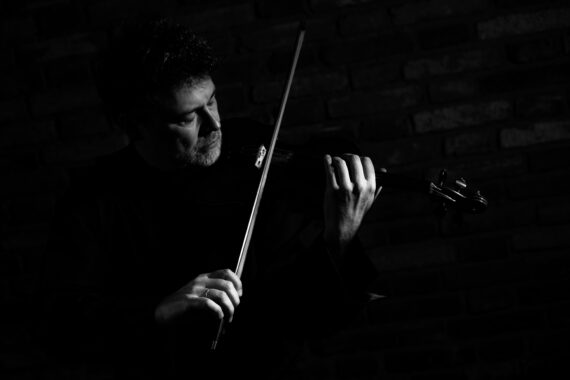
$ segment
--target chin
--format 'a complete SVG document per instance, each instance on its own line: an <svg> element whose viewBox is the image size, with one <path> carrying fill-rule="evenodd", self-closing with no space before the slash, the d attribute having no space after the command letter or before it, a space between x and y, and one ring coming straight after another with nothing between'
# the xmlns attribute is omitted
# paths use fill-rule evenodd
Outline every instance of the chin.
<svg viewBox="0 0 570 380"><path fill-rule="evenodd" d="M219 158L221 154L221 139L219 139L214 145L205 150L194 150L190 152L186 152L182 153L177 157L177 161L184 167L208 167L214 164Z"/></svg>

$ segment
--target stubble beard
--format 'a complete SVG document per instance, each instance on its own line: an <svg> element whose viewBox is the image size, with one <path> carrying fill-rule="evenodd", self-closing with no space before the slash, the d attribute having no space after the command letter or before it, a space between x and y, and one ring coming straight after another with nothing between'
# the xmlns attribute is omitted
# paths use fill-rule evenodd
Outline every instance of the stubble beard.
<svg viewBox="0 0 570 380"><path fill-rule="evenodd" d="M176 160L184 167L208 167L214 164L219 158L221 154L222 138L221 130L213 132L202 140L199 140L197 144L188 150L178 154Z"/></svg>

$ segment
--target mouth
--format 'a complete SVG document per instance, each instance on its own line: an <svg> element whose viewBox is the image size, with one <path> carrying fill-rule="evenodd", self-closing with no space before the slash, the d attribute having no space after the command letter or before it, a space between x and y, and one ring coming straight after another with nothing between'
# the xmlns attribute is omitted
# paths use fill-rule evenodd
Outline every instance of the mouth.
<svg viewBox="0 0 570 380"><path fill-rule="evenodd" d="M217 130L216 132L212 132L208 137L201 145L201 149L208 149L212 147L217 144L220 140L221 139L221 135Z"/></svg>

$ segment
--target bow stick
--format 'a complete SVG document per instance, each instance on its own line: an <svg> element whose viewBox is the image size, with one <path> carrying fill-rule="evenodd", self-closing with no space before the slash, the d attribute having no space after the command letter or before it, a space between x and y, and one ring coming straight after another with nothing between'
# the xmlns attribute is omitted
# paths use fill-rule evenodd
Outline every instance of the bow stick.
<svg viewBox="0 0 570 380"><path fill-rule="evenodd" d="M242 245L235 273L240 279L242 273L251 239L263 192L268 174L273 153L276 143L287 101L304 38L305 32L305 23L301 22L296 42L296 46L288 78L284 88L280 108L272 136L269 148L266 154L265 162L250 216L245 235ZM215 350L224 328L224 319L220 319L216 336L211 345L211 351Z"/></svg>

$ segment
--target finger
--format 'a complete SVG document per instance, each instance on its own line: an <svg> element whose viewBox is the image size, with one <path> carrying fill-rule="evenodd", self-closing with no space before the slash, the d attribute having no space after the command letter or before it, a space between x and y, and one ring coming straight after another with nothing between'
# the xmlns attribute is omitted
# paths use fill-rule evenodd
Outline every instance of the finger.
<svg viewBox="0 0 570 380"><path fill-rule="evenodd" d="M227 280L215 278L213 279L209 279L206 283L206 287L211 289L215 289L221 291L225 293L232 304L232 306L236 306L240 304L240 299L239 295L232 282Z"/></svg>
<svg viewBox="0 0 570 380"><path fill-rule="evenodd" d="M376 179L376 175L374 170L374 166L372 161L368 156L367 158L366 156L361 158L362 163L363 167L363 174L368 185L371 191L371 192L375 194L375 198L378 194L377 192Z"/></svg>
<svg viewBox="0 0 570 380"><path fill-rule="evenodd" d="M382 189L382 186L378 186L377 191L376 189L375 200L378 197ZM388 171L384 168L380 168L379 171L383 173L385 173Z"/></svg>
<svg viewBox="0 0 570 380"><path fill-rule="evenodd" d="M347 165L349 171L350 177L351 182L355 184L362 184L366 181L362 164L361 159L358 155L350 154L343 154L343 158Z"/></svg>
<svg viewBox="0 0 570 380"><path fill-rule="evenodd" d="M209 278L218 278L227 280L232 282L240 297L243 295L243 286L240 278L232 270L228 269L224 269L222 270L216 271L210 274Z"/></svg>
<svg viewBox="0 0 570 380"><path fill-rule="evenodd" d="M326 177L327 186L331 188L336 190L339 188L334 171L334 169L332 165L332 157L329 155L327 153L324 157L324 161Z"/></svg>
<svg viewBox="0 0 570 380"><path fill-rule="evenodd" d="M352 183L350 180L350 176L348 168L346 162L341 158L336 156L332 159L334 170L335 168L335 173L339 187L351 191L352 189Z"/></svg>
<svg viewBox="0 0 570 380"><path fill-rule="evenodd" d="M211 312L217 316L220 320L224 318L224 313L222 307L216 303L216 302L209 298L204 297L188 296L188 303L190 308L194 308L198 309L207 310Z"/></svg>
<svg viewBox="0 0 570 380"><path fill-rule="evenodd" d="M219 305L223 311L223 316L231 322L233 319L234 309L235 311L234 305L225 291L213 288L208 288L208 292L202 297L212 301Z"/></svg>

